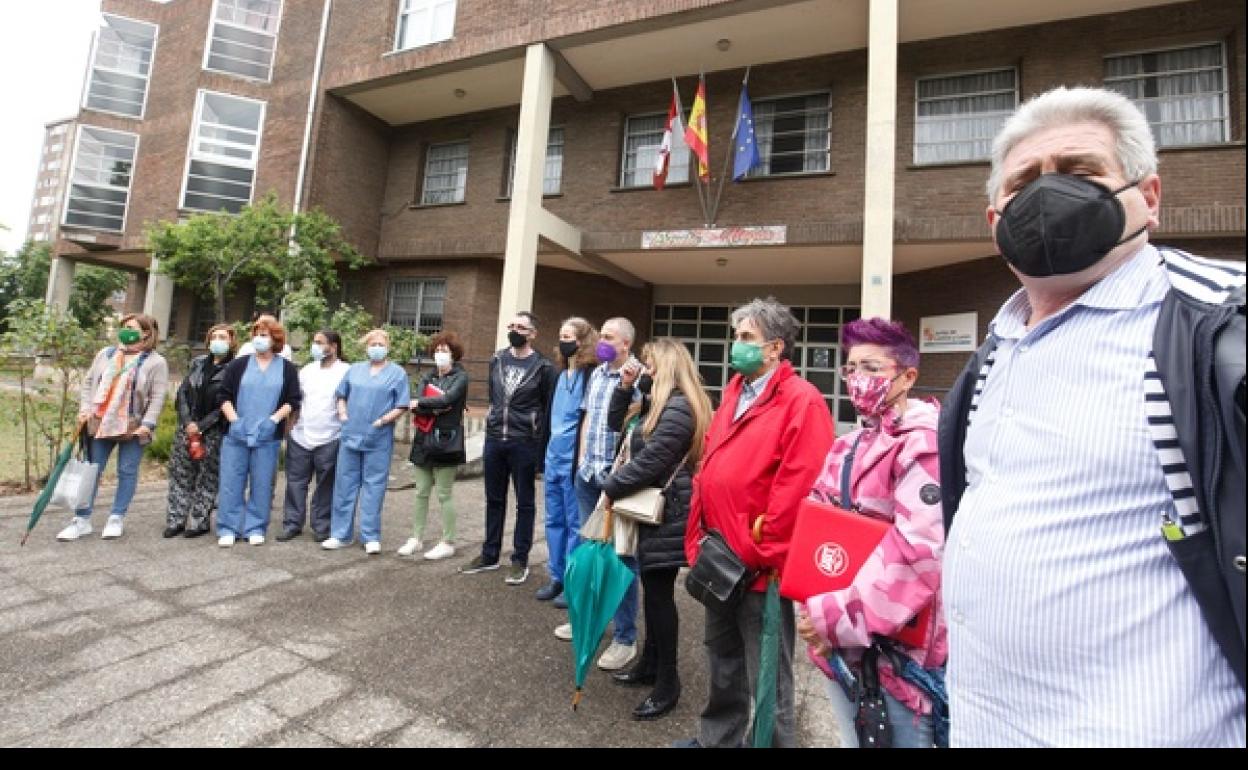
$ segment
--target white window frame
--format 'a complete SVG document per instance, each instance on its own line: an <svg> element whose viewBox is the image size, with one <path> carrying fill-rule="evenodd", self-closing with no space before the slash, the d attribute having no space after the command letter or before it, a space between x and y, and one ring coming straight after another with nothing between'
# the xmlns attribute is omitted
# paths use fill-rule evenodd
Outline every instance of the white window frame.
<svg viewBox="0 0 1248 770"><path fill-rule="evenodd" d="M272 33L232 22L225 22L218 19L218 11L221 0L213 0L212 8L202 64L202 70L214 72L250 81L268 83L272 81L281 26L284 10L284 0L277 0L277 25ZM239 73L210 66L209 62L212 56L212 45L218 24L222 24L228 27L244 30L253 34L268 36L272 38L272 48L267 66L268 70L268 76L264 78Z"/></svg>
<svg viewBox="0 0 1248 770"><path fill-rule="evenodd" d="M467 176L471 154L470 140L466 138L461 140L446 142L433 143L428 146L425 153L424 166L421 182L421 191L420 206L450 205L463 204L466 199ZM429 180L430 174L430 165L433 161L433 149L462 145L465 149L463 157L464 164L462 176L463 180L463 187L449 188L437 188L438 192L443 192L447 190L458 190L460 196L454 200L446 201L442 200L432 201L428 199L430 192Z"/></svg>
<svg viewBox="0 0 1248 770"><path fill-rule="evenodd" d="M1158 149L1225 145L1231 141L1230 73L1228 64L1226 43L1222 41L1208 40L1186 44L1113 53L1103 57L1103 72L1110 59L1161 53L1214 46L1218 46L1221 54L1220 69L1222 73L1222 141L1210 143L1176 144L1162 144L1160 135L1152 122L1149 123ZM1184 71L1113 77L1102 76L1102 86L1108 86L1111 82L1122 81L1131 81L1184 73ZM1214 121L1196 121L1212 123ZM1137 99L1130 99L1134 104Z"/></svg>
<svg viewBox="0 0 1248 770"><path fill-rule="evenodd" d="M458 0L399 0L394 39L394 52L412 50L436 43L453 39L458 11ZM402 38L404 26L404 17L414 13L418 10L412 6L426 6L430 15L428 29L429 39L405 45ZM435 37L435 31L432 27L433 11L437 6L449 3L453 6L451 14L452 19L450 29L445 37Z"/></svg>
<svg viewBox="0 0 1248 770"><path fill-rule="evenodd" d="M920 144L918 140L919 127L921 120L954 120L967 116L985 116L992 113L964 113L936 118L919 116L920 102L981 95L1004 93L1005 89L989 92L971 92L952 97L945 97L924 99L920 97L920 84L925 81L944 80L969 76L1010 71L1013 75L1013 106L1010 110L1002 112L1002 124L1019 106L1019 76L1018 67L1009 66L944 73L919 77L915 78L914 119L914 129L912 141L912 163L917 166L936 166L961 163L974 163L991 159L991 149L987 155L951 160L926 160L920 158ZM989 147L994 137L988 137ZM948 143L927 143L933 145Z"/></svg>
<svg viewBox="0 0 1248 770"><path fill-rule="evenodd" d="M60 225L64 227L116 233L124 233L128 222L129 198L133 189L133 183L140 147L141 136L137 133L79 124L75 134L73 158L65 188L64 202L60 218ZM123 208L121 229L114 229L68 222L74 187L79 157L83 144L82 135L86 130L102 131L108 133L126 135L134 138L134 156L131 162L128 184L125 189L126 197ZM110 185L97 184L93 186L120 189Z"/></svg>
<svg viewBox="0 0 1248 770"><path fill-rule="evenodd" d="M88 63L87 75L83 90L81 102L82 108L106 114L116 115L124 118L140 120L145 118L146 102L150 89L151 71L155 64L159 38L159 25L115 14L101 13L102 24L96 29L93 39L90 57ZM101 36L99 32L109 18L119 19L129 23L153 28L152 46L147 73L143 75L143 94L139 114L135 115L99 107L93 107L88 104L91 97L91 87L97 67L96 62ZM132 73L118 73L130 77L139 77ZM104 68L104 72L115 72Z"/></svg>
<svg viewBox="0 0 1248 770"><path fill-rule="evenodd" d="M553 196L562 194L563 162L565 157L566 137L564 126L550 126L544 157L542 188L544 196ZM514 128L508 128L508 145L507 164L504 170L505 178L502 198L510 199L513 193L518 139L518 131ZM558 147L560 151L559 158L559 175L555 178L553 188L548 184L553 180L548 175L551 169L551 147ZM552 140L558 131L558 143Z"/></svg>
<svg viewBox="0 0 1248 770"><path fill-rule="evenodd" d="M618 179L619 189L638 189L653 187L653 176L654 164L649 165L649 173L641 173L638 181L630 184L625 180L630 171L637 177L644 166L628 165L629 139L633 122L658 117L666 121L668 111L631 114L626 116L620 151L620 170ZM687 125L687 113L681 118L680 131L673 131L673 146L671 150L666 186L689 183L693 167L693 154L684 141L683 130ZM680 151L683 147L685 179L672 179L671 172ZM655 145L644 145L644 147L661 147L661 138L664 131L660 131L660 143ZM634 151L634 156L640 154L641 147Z"/></svg>
<svg viewBox="0 0 1248 770"><path fill-rule="evenodd" d="M747 178L779 178L826 174L831 170L831 163L832 95L830 90L815 90L750 99L756 130L756 140L759 120L758 104L791 99L818 96L826 96L828 117L823 150L825 160L824 169L783 172L763 171L769 164L768 157L763 151L761 138L757 141L760 159L760 163L748 172ZM803 150L803 155L809 154L813 150Z"/></svg>
<svg viewBox="0 0 1248 770"><path fill-rule="evenodd" d="M202 209L185 205L192 162L197 161L250 169L252 174L248 200L245 205L250 205L254 200L258 176L258 168L264 133L265 122L267 115L267 101L206 89L198 89L196 99L179 198L179 209L183 211L205 212L217 212L225 209ZM198 156L195 149L198 139L202 109L205 99L208 95L260 104L260 115L256 132L256 142L253 153L253 159L250 165L219 156Z"/></svg>
<svg viewBox="0 0 1248 770"><path fill-rule="evenodd" d="M441 332L444 328L448 283L446 277L394 277L387 282L386 295L386 324L403 328L409 328L421 334L435 334ZM411 326L394 322L394 307L396 290L401 284L414 285L418 287L416 298L415 325ZM442 311L439 317L438 329L433 330L431 326L429 332L422 331L421 317L425 315L426 295L431 284L441 284L441 296L432 298L442 301Z"/></svg>

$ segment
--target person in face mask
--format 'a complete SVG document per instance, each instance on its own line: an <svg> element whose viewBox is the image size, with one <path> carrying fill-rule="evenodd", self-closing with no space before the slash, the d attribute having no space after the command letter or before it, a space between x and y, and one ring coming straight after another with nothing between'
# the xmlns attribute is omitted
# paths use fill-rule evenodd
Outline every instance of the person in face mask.
<svg viewBox="0 0 1248 770"><path fill-rule="evenodd" d="M373 329L361 340L369 360L352 364L335 391L338 416L342 426L336 469L330 536L321 546L328 551L347 547L353 540L357 503L360 513L360 535L366 554L373 555L381 552L381 511L386 491L394 439L394 425L408 409L411 401L408 378L404 368L389 360L390 338L384 329Z"/></svg>
<svg viewBox="0 0 1248 770"><path fill-rule="evenodd" d="M759 572L746 594L731 610L712 605L705 608L706 650L708 656L710 689L697 737L678 744L736 748L744 739L750 722L751 700L741 694L756 692L761 628L768 572L783 569L800 501L807 496L833 440L833 422L821 392L797 375L790 358L801 326L788 308L773 298L755 300L733 311L734 342L730 361L738 374L729 381L707 432L701 470L695 480L685 540L687 562L696 565L707 530L716 530L749 568ZM793 602L782 598L774 747L796 747L792 653L795 638Z"/></svg>
<svg viewBox="0 0 1248 770"><path fill-rule="evenodd" d="M233 359L236 342L233 328L227 324L217 324L210 328L206 338L208 352L193 359L176 395L178 422L168 466L169 484L166 524L163 536L169 538L184 533L186 537L197 537L210 532L210 515L216 504L219 484L220 456L225 424L218 401L226 367Z"/></svg>
<svg viewBox="0 0 1248 770"><path fill-rule="evenodd" d="M812 597L801 606L797 632L808 645L811 658L825 673L832 712L839 725L843 748L857 746L854 722L856 706L835 678L829 655L839 655L856 671L862 648L873 636L894 637L907 622L938 598L944 533L940 505L939 466L935 443L939 410L936 402L909 398L918 375L919 352L904 325L879 318L857 319L842 328L841 349L846 352L841 378L861 421L861 427L835 440L810 496L842 506L850 499L854 512L893 523L892 530L846 589ZM923 691L901 678L888 661L880 658L879 675L892 734L892 748L932 748L934 729L931 705ZM946 653L944 618L939 615L924 645L914 648L895 641L894 647L936 676L943 676ZM840 487L844 478L851 480L848 498Z"/></svg>
<svg viewBox="0 0 1248 770"><path fill-rule="evenodd" d="M457 334L451 331L443 331L430 341L435 366L421 378L410 405L416 430L409 459L415 468L416 488L412 535L398 551L399 556L411 556L423 549L423 539L432 490L436 489L442 516L442 530L440 540L422 555L427 560L445 559L455 554L456 516L453 499L453 485L459 467L466 462L463 428L463 419L470 377L460 362L464 355L464 348Z"/></svg>
<svg viewBox="0 0 1248 770"><path fill-rule="evenodd" d="M555 352L555 361L559 374L550 410L550 438L546 448L544 465L545 529L549 557L548 566L549 581L535 593L539 601L553 600L556 606L567 607L562 595L564 573L568 557L579 543L580 514L575 485L575 469L578 455L583 401L591 372L600 364L595 351L599 343L597 331L584 318L572 317L562 323Z"/></svg>
<svg viewBox="0 0 1248 770"><path fill-rule="evenodd" d="M1159 221L1161 190L1152 126L1138 106L1119 93L1093 88L1059 88L1032 98L1007 120L993 144L987 220L998 249L1023 286L992 318L985 340L944 400L940 425L941 487L950 547L945 552L941 598L952 619L949 660L951 746L1245 746L1244 417L1244 265L1203 259L1148 242ZM1140 680L1167 697L1140 698ZM1025 661L1027 682L1018 682L1018 666Z"/></svg>
<svg viewBox="0 0 1248 770"><path fill-rule="evenodd" d="M341 358L342 340L336 331L325 329L314 334L309 349L310 361L300 369L299 380L303 395L303 405L286 446L286 488L284 504L283 530L277 537L277 541L288 541L301 534L306 520L310 525L316 542L324 542L329 536L341 423L337 417L335 392L351 365ZM311 512L307 512L308 488L314 475L316 480L316 489L312 499Z"/></svg>
<svg viewBox="0 0 1248 770"><path fill-rule="evenodd" d="M145 314L128 314L121 319L115 342L99 351L81 384L78 420L80 428L90 437L89 458L102 471L115 447L118 453L117 472L118 484L107 521L100 537L112 540L122 535L124 518L137 487L139 470L144 448L151 440L165 401L168 385L168 363L155 349L159 340L158 325L155 319ZM56 536L59 541L72 541L92 532L91 518L100 472L88 506L75 512L72 522Z"/></svg>

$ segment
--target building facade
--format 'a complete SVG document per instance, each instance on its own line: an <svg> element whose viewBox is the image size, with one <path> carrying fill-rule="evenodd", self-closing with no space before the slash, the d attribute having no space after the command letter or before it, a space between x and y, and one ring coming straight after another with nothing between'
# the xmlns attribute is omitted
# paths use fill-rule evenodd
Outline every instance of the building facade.
<svg viewBox="0 0 1248 770"><path fill-rule="evenodd" d="M82 260L132 269L142 303L174 336L197 339L211 305L177 291L151 268L142 233L145 223L204 210L235 210L269 191L294 208L320 207L338 220L370 266L343 274L343 295L382 319L426 332L454 328L467 339L470 366L480 373L499 340L499 317L530 307L542 318L540 344L553 347L558 320L576 313L597 323L614 314L632 317L642 335L684 339L714 393L727 381L728 310L753 296L773 294L793 307L805 324L794 362L820 388L841 423L853 419L836 377L839 325L863 313L897 316L919 336L946 315L976 340L1017 283L996 255L985 220L988 147L1005 117L1028 96L1062 84L1107 85L1143 106L1161 146L1163 209L1157 240L1216 257L1245 258L1245 6L1243 1L1061 0L984 4L968 0L178 0L107 0L92 57L56 252L60 277ZM651 178L674 84L688 114L700 74L705 73L712 183L700 186L684 142L675 142L666 189L655 191ZM745 73L761 162L743 181L722 184ZM925 352L920 384L939 396L951 383L967 353ZM234 297L230 312L248 315L250 298Z"/></svg>
<svg viewBox="0 0 1248 770"><path fill-rule="evenodd" d="M44 140L40 153L40 159L27 227L26 240L40 243L56 241L61 219L61 209L64 202L69 171L72 164L73 142L76 135L76 120L72 118L46 123Z"/></svg>

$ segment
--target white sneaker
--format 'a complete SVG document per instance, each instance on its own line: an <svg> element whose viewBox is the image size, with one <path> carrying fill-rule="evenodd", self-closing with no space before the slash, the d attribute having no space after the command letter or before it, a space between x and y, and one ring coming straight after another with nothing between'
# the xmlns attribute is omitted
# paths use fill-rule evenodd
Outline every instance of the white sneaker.
<svg viewBox="0 0 1248 770"><path fill-rule="evenodd" d="M118 515L110 515L101 534L101 539L112 539L119 538L123 532L123 517Z"/></svg>
<svg viewBox="0 0 1248 770"><path fill-rule="evenodd" d="M254 534L248 537L249 544L253 546L259 546L265 544L265 536L261 534Z"/></svg>
<svg viewBox="0 0 1248 770"><path fill-rule="evenodd" d="M413 555L424 547L420 539L413 537L407 540L404 545L399 548L397 552L398 556L408 557Z"/></svg>
<svg viewBox="0 0 1248 770"><path fill-rule="evenodd" d="M231 534L227 534L219 536L217 543L219 547L226 548L232 547L235 544L236 540L235 536Z"/></svg>
<svg viewBox="0 0 1248 770"><path fill-rule="evenodd" d="M364 548L367 555L375 555L381 552L380 542L372 541L365 543Z"/></svg>
<svg viewBox="0 0 1248 770"><path fill-rule="evenodd" d="M626 645L613 641L598 660L598 667L603 670L612 671L622 669L636 657L636 645Z"/></svg>
<svg viewBox="0 0 1248 770"><path fill-rule="evenodd" d="M321 547L326 550L336 550L344 548L346 544L336 538L330 537L321 543Z"/></svg>
<svg viewBox="0 0 1248 770"><path fill-rule="evenodd" d="M69 525L59 532L56 537L58 541L62 541L67 542L76 540L80 537L92 533L93 529L89 518L75 516Z"/></svg>
<svg viewBox="0 0 1248 770"><path fill-rule="evenodd" d="M451 557L457 552L455 548L450 542L442 541L423 554L423 558L427 560L439 560Z"/></svg>
<svg viewBox="0 0 1248 770"><path fill-rule="evenodd" d="M555 628L554 634L558 639L566 641L572 641L573 636L571 623L565 623Z"/></svg>

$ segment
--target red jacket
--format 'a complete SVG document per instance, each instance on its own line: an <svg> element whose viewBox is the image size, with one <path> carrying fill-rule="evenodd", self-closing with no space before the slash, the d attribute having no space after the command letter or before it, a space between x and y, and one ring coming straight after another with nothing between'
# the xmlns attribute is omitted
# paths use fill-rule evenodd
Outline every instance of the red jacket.
<svg viewBox="0 0 1248 770"><path fill-rule="evenodd" d="M779 570L784 566L800 501L808 496L834 438L834 426L822 394L811 384L798 377L789 361L782 361L760 396L735 423L733 417L742 389L743 379L739 374L730 381L708 431L702 467L696 477L684 545L690 565L696 560L703 528L719 530L733 550L754 570ZM750 530L754 521L761 513L764 517L761 542L755 543ZM761 575L751 589L765 590L765 575Z"/></svg>

